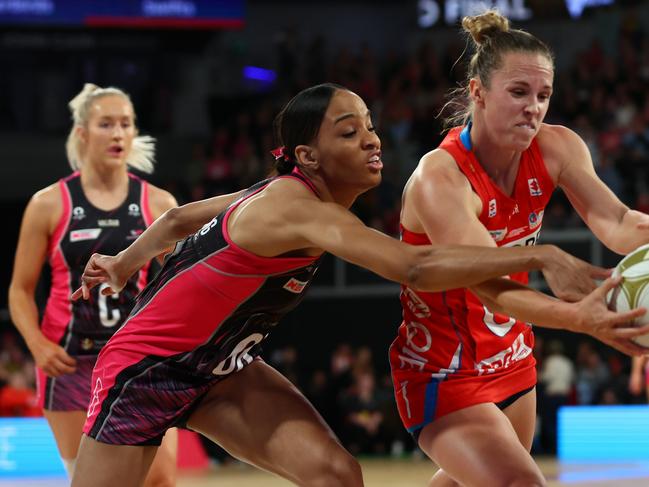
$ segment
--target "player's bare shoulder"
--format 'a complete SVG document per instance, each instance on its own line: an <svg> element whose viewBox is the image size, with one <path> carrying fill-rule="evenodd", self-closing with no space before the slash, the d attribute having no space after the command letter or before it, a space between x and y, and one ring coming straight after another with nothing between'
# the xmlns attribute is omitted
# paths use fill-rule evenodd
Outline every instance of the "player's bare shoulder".
<svg viewBox="0 0 649 487"><path fill-rule="evenodd" d="M148 194L149 204L154 218L157 219L161 214L170 209L177 206L177 202L173 195L169 192L156 186L149 184Z"/></svg>
<svg viewBox="0 0 649 487"><path fill-rule="evenodd" d="M572 164L576 161L586 160L590 160L589 152L585 143L579 135L570 128L560 125L552 125L543 123L537 136L537 141L546 166L552 176L556 180L568 164Z"/></svg>
<svg viewBox="0 0 649 487"><path fill-rule="evenodd" d="M450 188L461 188L467 185L468 181L457 165L452 155L443 149L437 148L427 153L421 158L417 167L408 181L406 188L406 193L413 191L418 191L423 186L440 186L444 185Z"/></svg>
<svg viewBox="0 0 649 487"><path fill-rule="evenodd" d="M270 183L263 191L263 197L273 209L273 213L282 218L296 218L308 214L308 209L321 202L320 198L308 187L302 182L294 178L278 178Z"/></svg>
<svg viewBox="0 0 649 487"><path fill-rule="evenodd" d="M563 156L583 143L579 135L569 128L562 125L554 125L543 123L537 136L537 140L541 151L545 159L555 157Z"/></svg>
<svg viewBox="0 0 649 487"><path fill-rule="evenodd" d="M37 225L45 225L50 233L52 234L63 212L63 204L60 184L56 182L36 192L31 198L26 209L25 213L30 222Z"/></svg>

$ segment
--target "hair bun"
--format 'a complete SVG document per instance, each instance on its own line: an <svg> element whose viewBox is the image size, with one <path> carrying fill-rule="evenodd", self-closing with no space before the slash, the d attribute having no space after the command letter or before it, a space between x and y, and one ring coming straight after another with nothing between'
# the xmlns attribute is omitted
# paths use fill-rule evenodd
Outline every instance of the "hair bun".
<svg viewBox="0 0 649 487"><path fill-rule="evenodd" d="M77 118L81 108L85 103L90 95L100 87L92 83L85 83L80 93L75 96L68 104L68 105L73 116L75 124L81 122Z"/></svg>
<svg viewBox="0 0 649 487"><path fill-rule="evenodd" d="M509 20L494 10L490 10L482 14L463 18L462 23L463 29L470 34L476 45L480 46L486 42L491 37L501 32L508 32L510 28L509 24Z"/></svg>

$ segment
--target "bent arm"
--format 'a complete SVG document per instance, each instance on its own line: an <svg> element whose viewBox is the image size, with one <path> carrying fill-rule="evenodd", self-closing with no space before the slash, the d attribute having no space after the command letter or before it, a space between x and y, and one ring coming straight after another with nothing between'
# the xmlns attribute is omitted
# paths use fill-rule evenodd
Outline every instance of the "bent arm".
<svg viewBox="0 0 649 487"><path fill-rule="evenodd" d="M601 242L614 252L626 254L643 244L649 242L649 215L630 209L606 186L595 172L590 154L584 141L575 133L569 129L559 126L551 126L546 129L551 138L540 138L541 148L545 157L556 163L559 169L557 183L564 191L576 211Z"/></svg>
<svg viewBox="0 0 649 487"><path fill-rule="evenodd" d="M161 254L180 240L195 232L221 212L241 194L240 192L215 197L168 209L126 249L117 254L121 267L128 270L130 276L153 258Z"/></svg>

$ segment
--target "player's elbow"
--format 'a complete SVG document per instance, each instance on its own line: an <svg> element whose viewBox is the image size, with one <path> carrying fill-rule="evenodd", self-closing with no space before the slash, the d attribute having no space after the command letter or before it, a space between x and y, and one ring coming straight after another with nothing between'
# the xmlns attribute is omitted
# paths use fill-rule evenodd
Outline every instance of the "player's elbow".
<svg viewBox="0 0 649 487"><path fill-rule="evenodd" d="M184 212L183 207L172 207L165 212L162 217L168 230L170 235L183 234L182 230L185 223L185 219L183 215Z"/></svg>
<svg viewBox="0 0 649 487"><path fill-rule="evenodd" d="M434 251L430 248L424 249L420 247L416 247L411 258L405 260L406 266L402 283L411 288L428 291L435 291L435 276L437 275L436 262L434 255Z"/></svg>

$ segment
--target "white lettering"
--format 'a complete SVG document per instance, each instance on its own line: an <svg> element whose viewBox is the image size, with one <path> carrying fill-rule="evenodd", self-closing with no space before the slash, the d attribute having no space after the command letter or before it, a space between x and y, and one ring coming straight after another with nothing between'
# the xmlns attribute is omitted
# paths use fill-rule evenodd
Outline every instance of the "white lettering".
<svg viewBox="0 0 649 487"><path fill-rule="evenodd" d="M419 0L418 3L419 14L418 15L418 23L420 27L425 28L431 27L435 25L439 19L440 9L438 5L435 1L431 0Z"/></svg>
<svg viewBox="0 0 649 487"><path fill-rule="evenodd" d="M211 372L215 375L227 375L233 372L241 369L252 362L253 358L248 352L265 338L265 336L259 333L254 333L241 341L236 346L228 357L218 364L216 368Z"/></svg>
<svg viewBox="0 0 649 487"><path fill-rule="evenodd" d="M572 18L578 18L582 15L583 11L586 7L595 6L599 6L610 5L614 3L614 0L565 0L566 7Z"/></svg>
<svg viewBox="0 0 649 487"><path fill-rule="evenodd" d="M194 2L175 0L162 1L144 0L142 3L142 11L144 15L155 17L169 17L173 16L188 17L192 17L196 15L196 6Z"/></svg>
<svg viewBox="0 0 649 487"><path fill-rule="evenodd" d="M452 25L457 23L462 17L480 14L490 9L496 9L504 16L512 20L527 20L531 19L533 15L532 10L527 7L524 0L446 0L444 7L443 17L446 24ZM440 2L432 0L419 0L417 4L418 14L418 23L421 28L428 28L434 26L439 20L441 11ZM593 1L608 1L606 0L575 0L580 2Z"/></svg>
<svg viewBox="0 0 649 487"><path fill-rule="evenodd" d="M99 288L98 295L98 306L101 325L107 328L110 328L114 326L119 322L121 315L119 308L113 308L109 309L108 302L108 295L103 294L102 291L107 288L110 287L108 283L102 283ZM114 303L119 299L119 293L114 293L109 296Z"/></svg>
<svg viewBox="0 0 649 487"><path fill-rule="evenodd" d="M524 336L522 332L512 344L510 347L488 358L483 359L481 362L476 364L475 367L479 372L480 375L494 373L496 370L509 367L516 362L524 359L532 353L532 349L524 343Z"/></svg>
<svg viewBox="0 0 649 487"><path fill-rule="evenodd" d="M408 346L412 347L416 351L422 353L429 351L432 343L432 338L430 333L428 329L423 325L417 322L409 322L407 325L407 342ZM424 345L417 345L415 342L415 338L419 336L423 336L425 343Z"/></svg>
<svg viewBox="0 0 649 487"><path fill-rule="evenodd" d="M53 14L55 9L54 4L51 0L0 0L0 13L4 14L27 15L49 15Z"/></svg>

